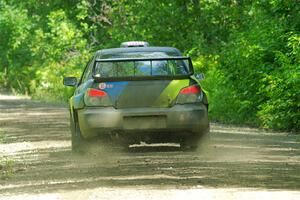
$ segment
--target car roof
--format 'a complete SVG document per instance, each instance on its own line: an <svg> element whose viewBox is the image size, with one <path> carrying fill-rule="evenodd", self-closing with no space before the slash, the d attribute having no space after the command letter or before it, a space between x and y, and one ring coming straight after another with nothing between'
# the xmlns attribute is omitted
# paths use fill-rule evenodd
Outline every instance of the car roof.
<svg viewBox="0 0 300 200"><path fill-rule="evenodd" d="M139 52L164 52L168 54L173 54L177 56L181 56L182 54L178 49L171 47L129 47L125 48L114 48L99 50L96 53L97 58L99 56L116 54L121 53Z"/></svg>

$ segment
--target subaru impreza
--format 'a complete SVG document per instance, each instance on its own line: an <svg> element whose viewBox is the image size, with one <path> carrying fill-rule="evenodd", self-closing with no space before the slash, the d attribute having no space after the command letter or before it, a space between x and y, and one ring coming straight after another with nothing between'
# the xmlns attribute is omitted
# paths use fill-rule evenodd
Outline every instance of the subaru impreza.
<svg viewBox="0 0 300 200"><path fill-rule="evenodd" d="M125 145L135 144L140 142L153 143L176 142L183 148L196 149L201 138L209 132L208 107L207 97L200 84L201 75L195 75L191 59L182 55L178 49L170 47L151 47L145 42L125 42L118 48L100 50L95 53L85 67L79 80L75 77L64 77L64 85L75 87L74 93L69 100L72 147L74 151L84 148L86 142L95 138L115 138L123 141Z"/></svg>

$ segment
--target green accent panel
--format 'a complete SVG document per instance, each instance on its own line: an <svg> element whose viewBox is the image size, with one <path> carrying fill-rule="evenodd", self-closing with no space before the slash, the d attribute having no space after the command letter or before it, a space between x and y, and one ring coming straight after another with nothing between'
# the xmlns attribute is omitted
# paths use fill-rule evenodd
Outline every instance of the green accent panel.
<svg viewBox="0 0 300 200"><path fill-rule="evenodd" d="M171 102L173 102L177 96L180 90L185 87L189 86L189 79L185 79L181 80L175 80L171 81L171 82L164 90L156 100L154 104L154 106L159 106L166 107L170 106Z"/></svg>
<svg viewBox="0 0 300 200"><path fill-rule="evenodd" d="M208 96L208 91L204 89L201 85L201 81L200 81L193 75L192 74L191 79L192 79L198 83L201 87L201 88L205 95L206 100L205 100L208 105L207 94Z"/></svg>
<svg viewBox="0 0 300 200"><path fill-rule="evenodd" d="M155 103L157 99L165 89L170 84L171 80L148 80L146 81L130 81L126 87L124 89L119 97L117 101L117 108L129 108L152 107L154 103Z"/></svg>
<svg viewBox="0 0 300 200"><path fill-rule="evenodd" d="M193 75L192 74L191 79L192 79L200 85L200 81Z"/></svg>
<svg viewBox="0 0 300 200"><path fill-rule="evenodd" d="M80 93L72 97L72 100L74 109L79 109L84 107L83 96L85 95L82 93Z"/></svg>

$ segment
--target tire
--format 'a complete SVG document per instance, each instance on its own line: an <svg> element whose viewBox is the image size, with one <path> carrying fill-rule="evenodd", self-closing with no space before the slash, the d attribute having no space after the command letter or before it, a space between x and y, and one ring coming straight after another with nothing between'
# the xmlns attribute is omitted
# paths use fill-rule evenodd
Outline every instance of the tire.
<svg viewBox="0 0 300 200"><path fill-rule="evenodd" d="M196 151L198 148L199 138L197 137L198 138L194 137L190 137L186 138L183 138L181 142L180 143L180 148L184 151Z"/></svg>
<svg viewBox="0 0 300 200"><path fill-rule="evenodd" d="M80 152L84 152L84 147L85 147L84 143L85 143L84 139L82 138L80 128L78 122L76 122L70 115L70 119L71 135L71 143L72 151L76 153Z"/></svg>
<svg viewBox="0 0 300 200"><path fill-rule="evenodd" d="M203 133L205 134L197 134L197 136L193 136L185 138L180 142L180 146L183 151L191 151L195 152L196 150L197 152L199 151L203 152L204 151L209 147L210 141L210 133L208 132Z"/></svg>

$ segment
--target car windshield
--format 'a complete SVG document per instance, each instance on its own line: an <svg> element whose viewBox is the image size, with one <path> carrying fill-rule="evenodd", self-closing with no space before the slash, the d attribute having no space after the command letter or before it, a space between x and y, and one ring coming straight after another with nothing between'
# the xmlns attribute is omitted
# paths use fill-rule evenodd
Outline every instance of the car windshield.
<svg viewBox="0 0 300 200"><path fill-rule="evenodd" d="M129 52L127 53L122 53L106 55L102 55L101 58L96 61L94 75L97 77L103 77L107 78L112 77L120 77L155 76L170 76L187 75L191 73L189 59L180 57L169 57L172 56L178 56L178 55L162 52Z"/></svg>

